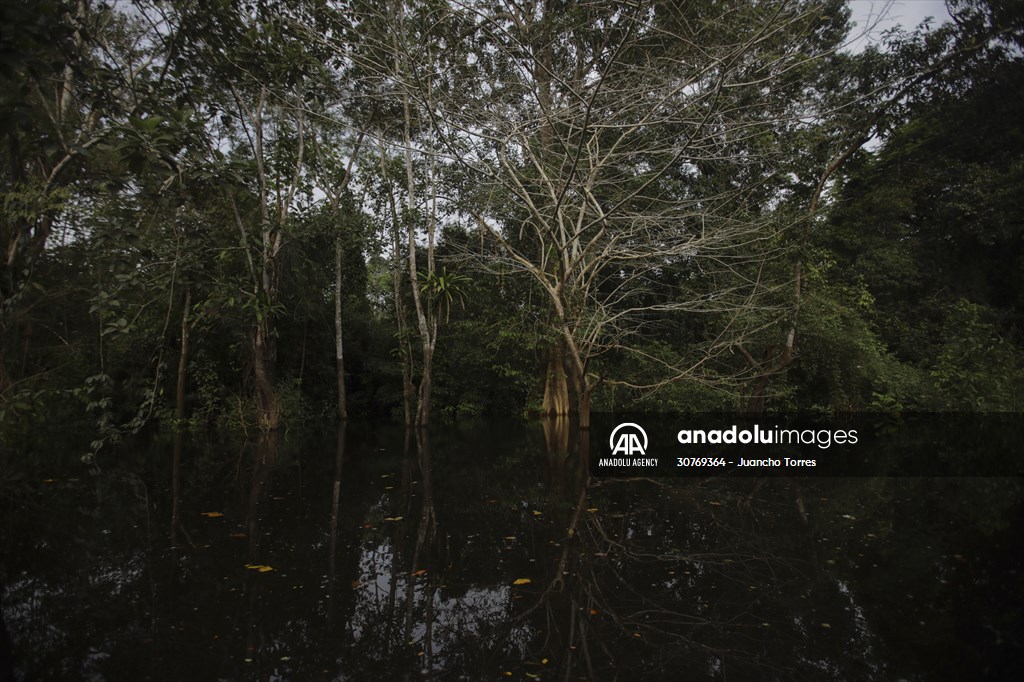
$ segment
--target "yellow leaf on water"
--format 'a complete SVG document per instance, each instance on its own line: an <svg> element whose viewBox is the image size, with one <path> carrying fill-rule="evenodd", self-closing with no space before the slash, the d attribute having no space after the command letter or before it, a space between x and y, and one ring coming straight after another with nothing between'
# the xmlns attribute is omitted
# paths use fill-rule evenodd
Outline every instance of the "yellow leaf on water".
<svg viewBox="0 0 1024 682"><path fill-rule="evenodd" d="M548 663L548 659L547 658L543 658L541 661L541 663L546 665Z"/></svg>
<svg viewBox="0 0 1024 682"><path fill-rule="evenodd" d="M515 580L514 579L513 585L522 585L529 584L533 581L529 578L520 578Z"/></svg>
<svg viewBox="0 0 1024 682"><path fill-rule="evenodd" d="M415 576L419 576L423 575L427 573L427 569L420 569L418 570L413 572L412 575Z"/></svg>
<svg viewBox="0 0 1024 682"><path fill-rule="evenodd" d="M264 565L266 566L259 566L257 570L262 573L263 573L275 570L272 567L268 566Z"/></svg>
<svg viewBox="0 0 1024 682"><path fill-rule="evenodd" d="M404 518L401 516L398 516L394 517L385 517L382 521L389 522L396 522L401 520Z"/></svg>
<svg viewBox="0 0 1024 682"><path fill-rule="evenodd" d="M590 513L594 513L598 511L598 508L594 507L590 507L592 508L587 508L586 511Z"/></svg>
<svg viewBox="0 0 1024 682"><path fill-rule="evenodd" d="M205 512L200 515L210 518L218 518L224 516L222 512L212 511L210 512Z"/></svg>
<svg viewBox="0 0 1024 682"><path fill-rule="evenodd" d="M535 510L531 513L536 516L542 515L542 512L540 511Z"/></svg>
<svg viewBox="0 0 1024 682"><path fill-rule="evenodd" d="M514 536L505 536L503 539L507 540L512 541L516 540L516 537Z"/></svg>

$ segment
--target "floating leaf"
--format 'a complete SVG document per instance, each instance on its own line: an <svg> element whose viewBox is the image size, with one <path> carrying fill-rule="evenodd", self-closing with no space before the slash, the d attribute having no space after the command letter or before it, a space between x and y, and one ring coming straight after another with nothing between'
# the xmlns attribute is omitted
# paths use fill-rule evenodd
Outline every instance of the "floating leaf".
<svg viewBox="0 0 1024 682"><path fill-rule="evenodd" d="M420 569L418 570L413 572L412 575L415 576L419 576L423 575L427 573L427 569Z"/></svg>
<svg viewBox="0 0 1024 682"><path fill-rule="evenodd" d="M538 516L542 515L542 512L540 511L535 510L531 513L533 513L533 515Z"/></svg>
<svg viewBox="0 0 1024 682"><path fill-rule="evenodd" d="M598 611L594 609L590 609L588 613L592 616L598 615Z"/></svg>
<svg viewBox="0 0 1024 682"><path fill-rule="evenodd" d="M514 579L513 585L522 585L529 584L533 581L529 578L520 578L515 580Z"/></svg>
<svg viewBox="0 0 1024 682"><path fill-rule="evenodd" d="M247 564L244 568L251 570L256 570L262 573L267 572L274 570L272 567L265 565L251 564Z"/></svg>
<svg viewBox="0 0 1024 682"><path fill-rule="evenodd" d="M516 537L514 536L505 536L503 539L510 541L512 541L516 540Z"/></svg>
<svg viewBox="0 0 1024 682"><path fill-rule="evenodd" d="M395 516L397 517L385 517L382 521L389 522L396 522L401 520L405 517L399 516Z"/></svg>
<svg viewBox="0 0 1024 682"><path fill-rule="evenodd" d="M259 566L257 570L261 573L269 572L274 570L272 567L264 565L265 566Z"/></svg>
<svg viewBox="0 0 1024 682"><path fill-rule="evenodd" d="M201 515L210 518L217 518L225 516L222 512L212 511L208 512L201 513Z"/></svg>
<svg viewBox="0 0 1024 682"><path fill-rule="evenodd" d="M590 513L594 513L598 511L598 508L594 507L590 507L592 508L587 508L586 511Z"/></svg>

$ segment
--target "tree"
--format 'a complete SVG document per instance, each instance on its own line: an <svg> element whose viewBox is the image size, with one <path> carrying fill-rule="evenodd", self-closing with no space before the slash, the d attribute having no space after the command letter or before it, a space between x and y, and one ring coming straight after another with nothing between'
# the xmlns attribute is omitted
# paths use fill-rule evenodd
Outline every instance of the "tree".
<svg viewBox="0 0 1024 682"><path fill-rule="evenodd" d="M482 271L526 274L546 299L551 340L545 409L566 413L572 392L582 426L587 425L591 392L603 381L634 385L628 379L602 376L599 359L612 353L634 354L658 364L636 341L644 331L666 324L692 324L692 314L715 315L720 324L704 333L679 363L664 363L662 381L702 378L711 362L752 330L737 323L772 286L742 271L742 266L772 257L781 225L768 209L774 193L784 187L777 150L816 109L801 86L801 77L842 39L845 14L822 20L820 3L736 3L727 7L660 3L578 5L545 0L523 4L482 2L460 5L444 17L466 47L466 63L446 62L434 82L419 81L421 96L444 144L446 157L461 160L467 175L458 209L471 216L481 234L501 246L498 260L489 249L467 254ZM759 208L746 200L752 193L765 199ZM567 381L558 378L564 365Z"/></svg>

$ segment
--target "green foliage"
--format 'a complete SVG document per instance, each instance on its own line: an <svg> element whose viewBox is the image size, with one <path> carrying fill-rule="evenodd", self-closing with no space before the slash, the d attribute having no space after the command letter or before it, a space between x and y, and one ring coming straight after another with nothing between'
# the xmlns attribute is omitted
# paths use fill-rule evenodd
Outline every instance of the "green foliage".
<svg viewBox="0 0 1024 682"><path fill-rule="evenodd" d="M943 326L947 331L928 374L931 382L928 398L929 406L939 410L1020 412L1024 407L1024 350L1006 339L991 319L991 311L986 307L961 300L947 309Z"/></svg>
<svg viewBox="0 0 1024 682"><path fill-rule="evenodd" d="M265 327L277 395L285 425L331 415L336 391L333 304L335 243L342 245L341 298L350 414L388 415L402 405L402 353L422 365L415 323L398 339L398 308L411 318L413 289L403 264L397 302L392 261L405 262L407 242L393 242L393 222L437 225L439 270L419 261L416 287L444 328L435 357L435 406L448 419L529 412L541 403L543 353L561 335L551 290L563 308L562 321L589 348L585 373L596 382L593 410L736 410L759 372L769 372L768 408L824 410L1020 410L1024 357L1024 71L1020 57L1022 13L1009 3L951 2L958 23L929 31L890 33L887 47L853 55L833 52L849 22L844 3L657 3L636 23L616 4L556 3L557 11L515 22L513 6L480 4L486 23L442 2L405 3L402 15L409 83L390 78L395 22L371 3L278 2L138 3L129 12L105 3L7 2L0 7L0 186L0 438L53 420L93 432L92 454L158 421L172 423L183 325L190 338L185 385L188 424L253 429L253 332ZM474 148L465 134L539 119L529 61L539 45L550 47L556 105L550 123L554 152L530 126L518 151L485 134ZM666 83L706 77L708 60L728 65L730 79L714 97L692 102L686 89L662 97L658 123L630 128L650 111L643 103L617 101L622 90L658 99ZM408 86L414 181L438 196L391 210L389 199L406 170L389 145L401 136ZM881 146L851 155L810 221L806 210L822 171L837 151L862 136L866 110ZM759 227L735 242L692 246L687 240L734 224ZM579 217L580 240L543 242L536 229L538 216L568 231ZM694 121L707 119L736 131L692 141ZM788 19L743 51L729 52L778 15ZM795 354L784 367L774 367L792 326ZM504 247L477 223L462 224L477 214L501 231ZM531 282L514 276L524 263L544 263ZM696 368L685 381L665 382L674 368ZM604 73L611 85L591 91L590 73ZM799 301L792 286L798 260L804 275ZM466 124L441 147L433 144L459 122ZM657 250L674 239L680 248L670 258ZM674 76L651 66L672 63ZM699 28L701 43L682 39Z"/></svg>

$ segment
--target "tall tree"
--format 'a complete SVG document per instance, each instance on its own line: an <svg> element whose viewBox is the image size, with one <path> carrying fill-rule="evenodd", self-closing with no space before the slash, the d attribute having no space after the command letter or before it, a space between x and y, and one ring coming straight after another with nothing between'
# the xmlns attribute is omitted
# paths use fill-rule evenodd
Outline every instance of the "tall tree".
<svg viewBox="0 0 1024 682"><path fill-rule="evenodd" d="M835 48L843 34L845 15L822 19L822 3L771 2L679 5L643 2L627 7L611 3L578 4L539 0L526 3L472 2L451 10L451 23L461 29L469 45L465 63L446 62L430 113L447 144L446 154L461 161L471 174L460 208L473 217L480 232L499 244L503 257L496 262L485 248L477 265L491 271L523 273L532 279L549 306L548 326L554 342L548 356L547 409L564 413L571 390L581 424L587 426L591 393L604 380L638 386L627 378L603 376L598 362L613 351L663 365L661 382L702 377L713 360L750 332L741 313L754 307L769 287L741 267L771 257L780 221L767 210L767 201L786 184L776 161L783 143L816 108L801 86L800 74ZM695 340L683 357L670 363L645 351L637 341L642 330L695 314L713 315L719 323ZM563 352L567 381L557 378ZM750 196L766 197L764 207L747 201Z"/></svg>

